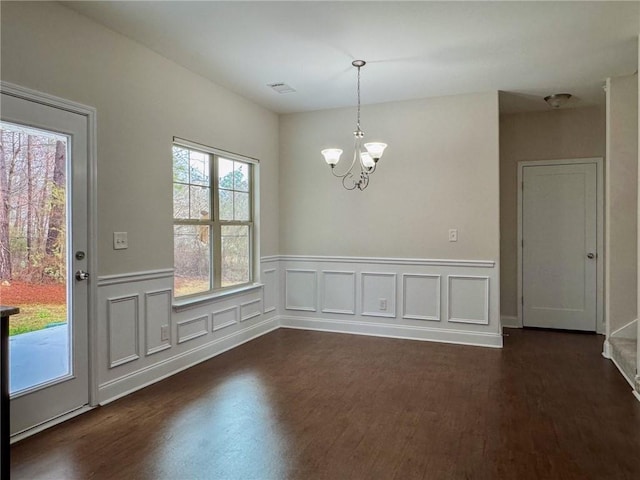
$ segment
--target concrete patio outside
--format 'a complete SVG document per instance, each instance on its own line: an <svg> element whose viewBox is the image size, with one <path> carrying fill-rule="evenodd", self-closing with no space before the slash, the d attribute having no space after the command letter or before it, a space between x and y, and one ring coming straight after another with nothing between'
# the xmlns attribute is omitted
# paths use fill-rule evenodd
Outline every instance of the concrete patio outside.
<svg viewBox="0 0 640 480"><path fill-rule="evenodd" d="M11 394L49 381L69 373L69 345L68 324L65 324L42 329L42 330L11 336L9 340L10 390Z"/></svg>

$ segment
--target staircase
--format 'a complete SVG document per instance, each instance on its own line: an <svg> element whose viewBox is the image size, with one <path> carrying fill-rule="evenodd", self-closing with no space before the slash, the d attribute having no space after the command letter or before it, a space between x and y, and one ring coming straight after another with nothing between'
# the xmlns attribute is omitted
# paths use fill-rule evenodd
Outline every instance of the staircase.
<svg viewBox="0 0 640 480"><path fill-rule="evenodd" d="M611 358L616 364L631 385L632 384L638 392L638 385L636 384L637 368L637 339L633 338L611 337L609 340L610 354Z"/></svg>

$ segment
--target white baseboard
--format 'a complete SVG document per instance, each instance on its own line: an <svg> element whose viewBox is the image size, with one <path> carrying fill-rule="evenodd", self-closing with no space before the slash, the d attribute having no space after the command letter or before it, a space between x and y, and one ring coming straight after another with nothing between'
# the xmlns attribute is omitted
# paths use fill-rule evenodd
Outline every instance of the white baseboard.
<svg viewBox="0 0 640 480"><path fill-rule="evenodd" d="M426 327L417 327L376 323L369 323L353 321L302 317L280 316L280 327L287 328L331 332L414 340L498 348L503 348L503 340L502 335L495 333L478 332Z"/></svg>
<svg viewBox="0 0 640 480"><path fill-rule="evenodd" d="M221 338L183 353L103 384L99 386L99 404L104 405L193 366L279 328L278 317L272 317L264 321L247 328Z"/></svg>
<svg viewBox="0 0 640 480"><path fill-rule="evenodd" d="M605 340L603 344L603 347L602 356L607 359L611 359L611 348L610 344L608 340Z"/></svg>
<svg viewBox="0 0 640 480"><path fill-rule="evenodd" d="M519 321L517 316L502 315L501 318L501 323L502 327L509 328L522 328L522 326L520 322Z"/></svg>
<svg viewBox="0 0 640 480"><path fill-rule="evenodd" d="M10 441L12 445L40 432L71 419L77 416L92 410L95 407L87 406L83 406L70 412L61 415L57 417L11 436Z"/></svg>

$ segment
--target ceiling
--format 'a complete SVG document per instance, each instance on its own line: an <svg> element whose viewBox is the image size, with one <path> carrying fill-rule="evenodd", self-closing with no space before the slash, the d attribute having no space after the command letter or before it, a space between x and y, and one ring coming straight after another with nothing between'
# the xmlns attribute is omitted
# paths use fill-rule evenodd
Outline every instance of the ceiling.
<svg viewBox="0 0 640 480"><path fill-rule="evenodd" d="M638 61L639 2L431 2L363 1L341 2L317 1L260 2L230 1L156 1L150 2L128 1L62 2L70 8L142 44L181 65L279 114L355 105L356 72L351 60L364 58L368 63L362 70L362 104L500 90L508 93L501 96L501 112L549 109L542 99L547 94L568 92L574 95L567 108L604 104L603 84L607 77L635 73ZM296 93L278 94L266 85L282 81L295 89Z"/></svg>

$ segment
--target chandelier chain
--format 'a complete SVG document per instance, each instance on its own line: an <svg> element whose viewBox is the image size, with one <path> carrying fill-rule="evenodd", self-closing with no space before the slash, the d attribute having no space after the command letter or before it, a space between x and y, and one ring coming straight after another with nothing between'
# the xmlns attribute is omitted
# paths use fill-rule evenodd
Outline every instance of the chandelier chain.
<svg viewBox="0 0 640 480"><path fill-rule="evenodd" d="M361 102L360 95L360 71L361 67L359 65L357 68L357 131L359 132L361 131L360 122L360 106Z"/></svg>

